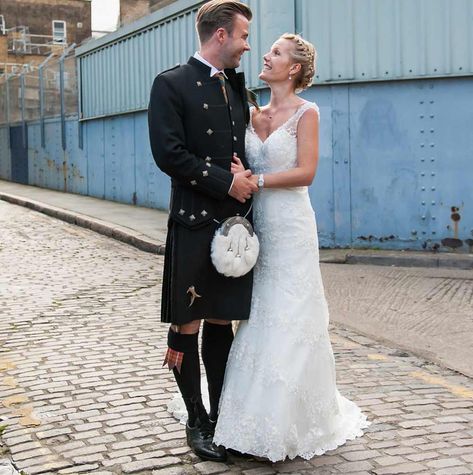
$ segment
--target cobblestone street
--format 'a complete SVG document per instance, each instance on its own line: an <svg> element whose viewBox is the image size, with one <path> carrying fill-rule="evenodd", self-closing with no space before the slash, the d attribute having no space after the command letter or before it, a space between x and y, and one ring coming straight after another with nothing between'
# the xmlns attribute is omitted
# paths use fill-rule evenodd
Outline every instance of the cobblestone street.
<svg viewBox="0 0 473 475"><path fill-rule="evenodd" d="M163 259L92 232L4 202L0 203L0 425L7 425L1 437L14 466L30 475L39 474L220 474L264 475L274 473L374 475L403 474L473 474L473 381L469 378L345 329L338 324L330 329L337 363L337 378L340 391L363 407L372 424L364 436L311 461L298 460L276 464L232 458L225 464L202 462L186 446L184 427L169 415L166 408L176 389L172 373L161 367L166 344L167 326L159 324L159 301ZM337 272L351 273L354 266L338 266ZM331 272L332 264L322 266L323 274Z"/></svg>

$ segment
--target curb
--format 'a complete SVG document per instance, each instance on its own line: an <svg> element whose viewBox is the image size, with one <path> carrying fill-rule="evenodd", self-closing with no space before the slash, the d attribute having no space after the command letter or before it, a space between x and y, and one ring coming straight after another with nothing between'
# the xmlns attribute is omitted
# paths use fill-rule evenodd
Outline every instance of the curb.
<svg viewBox="0 0 473 475"><path fill-rule="evenodd" d="M133 246L143 251L164 256L165 250L165 243L154 240L145 235L126 227L114 224L79 213L57 207L9 193L0 192L0 200L28 208L52 217L90 230ZM384 255L356 253L352 248L341 255L337 256L330 255L326 257L320 255L320 263L329 264L351 264L404 267L445 268L468 270L473 270L473 255L467 254L458 255L441 253L420 255L408 255L410 251L405 251L405 255Z"/></svg>
<svg viewBox="0 0 473 475"><path fill-rule="evenodd" d="M118 225L109 223L92 217L39 202L8 193L0 192L0 199L9 203L25 207L55 218L90 230L133 246L143 251L164 256L165 248L165 244L157 242L142 234L125 227Z"/></svg>
<svg viewBox="0 0 473 475"><path fill-rule="evenodd" d="M426 254L425 256L393 256L371 255L365 255L347 254L345 264L359 264L385 266L412 267L439 268L452 268L464 270L473 270L473 256L469 255L456 256L442 255L437 254L433 255Z"/></svg>

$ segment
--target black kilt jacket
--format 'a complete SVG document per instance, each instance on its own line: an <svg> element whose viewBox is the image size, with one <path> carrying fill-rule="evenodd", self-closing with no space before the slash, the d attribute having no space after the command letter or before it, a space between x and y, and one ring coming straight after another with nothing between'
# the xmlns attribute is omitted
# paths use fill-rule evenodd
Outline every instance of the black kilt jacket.
<svg viewBox="0 0 473 475"><path fill-rule="evenodd" d="M228 278L216 272L210 258L210 244L219 222L237 214L244 216L251 206L251 200L243 204L227 195L233 179L230 169L233 153L237 153L244 165L248 167L245 155L245 132L249 114L243 73L237 73L233 70L224 70L228 78L226 82L227 104L219 79L210 77L210 68L191 56L187 64L175 67L162 73L155 78L152 88L148 113L150 140L153 156L160 169L171 177L170 212L165 256L161 313L161 321L177 324L184 324L196 319L211 318L227 320L248 320L250 310L253 276L251 272L241 278Z"/></svg>

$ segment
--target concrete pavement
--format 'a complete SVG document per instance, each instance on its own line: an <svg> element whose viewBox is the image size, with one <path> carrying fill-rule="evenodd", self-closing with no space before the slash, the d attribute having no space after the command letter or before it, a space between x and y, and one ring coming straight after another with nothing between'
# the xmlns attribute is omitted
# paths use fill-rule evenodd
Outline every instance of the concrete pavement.
<svg viewBox="0 0 473 475"><path fill-rule="evenodd" d="M9 450L13 466L30 474L139 474L148 475L207 474L260 475L278 473L307 474L393 475L401 473L447 475L473 473L473 380L344 328L337 323L330 328L337 366L337 378L340 391L363 407L372 423L365 435L311 461L298 460L275 464L231 458L225 465L199 461L187 448L183 428L165 410L176 389L172 376L161 364L166 344L167 326L158 324L159 298L162 270L162 256L153 257L134 248L83 229L19 207L0 202L0 227L2 231L0 256L0 424L8 424L3 436L4 447ZM356 269L360 267L325 264L322 269L327 285L330 310L339 295L331 290L334 281L344 286L344 280L328 277L328 269ZM353 307L367 302L357 287L351 297ZM367 319L387 306L382 298L369 303L375 307ZM400 300L392 300L388 306L399 305Z"/></svg>

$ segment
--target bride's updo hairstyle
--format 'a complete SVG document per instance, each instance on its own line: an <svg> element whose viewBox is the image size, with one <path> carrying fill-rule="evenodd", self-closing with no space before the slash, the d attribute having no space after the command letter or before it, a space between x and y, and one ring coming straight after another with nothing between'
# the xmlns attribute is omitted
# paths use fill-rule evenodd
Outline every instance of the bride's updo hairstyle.
<svg viewBox="0 0 473 475"><path fill-rule="evenodd" d="M294 46L293 52L291 54L295 63L301 64L301 70L295 78L295 88L296 92L300 92L308 88L312 83L313 76L315 75L315 65L317 54L314 45L296 34L286 33L281 36L281 39L285 39L293 42Z"/></svg>

